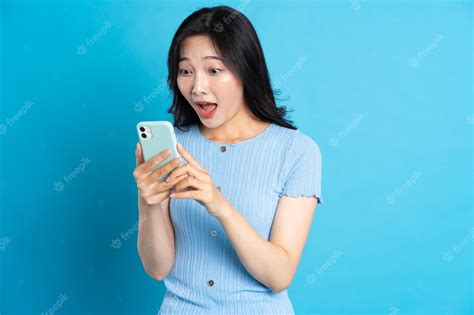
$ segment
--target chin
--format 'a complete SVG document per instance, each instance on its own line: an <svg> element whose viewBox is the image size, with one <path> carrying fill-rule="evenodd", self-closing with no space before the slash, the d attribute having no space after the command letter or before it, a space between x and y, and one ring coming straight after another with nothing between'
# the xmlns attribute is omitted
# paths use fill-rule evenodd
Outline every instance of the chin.
<svg viewBox="0 0 474 315"><path fill-rule="evenodd" d="M221 123L215 119L208 120L204 120L200 119L202 125L206 127L206 128L213 129L218 127L223 124Z"/></svg>

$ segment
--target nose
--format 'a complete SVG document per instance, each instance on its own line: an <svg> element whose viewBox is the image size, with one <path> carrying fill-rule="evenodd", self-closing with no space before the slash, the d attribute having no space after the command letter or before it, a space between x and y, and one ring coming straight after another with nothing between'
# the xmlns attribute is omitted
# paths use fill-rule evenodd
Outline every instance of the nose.
<svg viewBox="0 0 474 315"><path fill-rule="evenodd" d="M196 73L196 75L194 77L192 92L193 95L197 96L202 95L206 95L207 93L208 84L207 79L203 74Z"/></svg>

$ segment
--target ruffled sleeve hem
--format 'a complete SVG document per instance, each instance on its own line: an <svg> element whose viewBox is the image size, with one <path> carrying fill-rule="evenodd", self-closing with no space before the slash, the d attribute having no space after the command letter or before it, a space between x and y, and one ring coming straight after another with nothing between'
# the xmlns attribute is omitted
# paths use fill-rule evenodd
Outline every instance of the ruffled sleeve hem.
<svg viewBox="0 0 474 315"><path fill-rule="evenodd" d="M290 197L309 197L309 198L313 197L317 199L318 203L318 204L323 203L323 197L320 195L313 193L290 193L286 192L288 193L283 193L279 194L279 197L285 196Z"/></svg>

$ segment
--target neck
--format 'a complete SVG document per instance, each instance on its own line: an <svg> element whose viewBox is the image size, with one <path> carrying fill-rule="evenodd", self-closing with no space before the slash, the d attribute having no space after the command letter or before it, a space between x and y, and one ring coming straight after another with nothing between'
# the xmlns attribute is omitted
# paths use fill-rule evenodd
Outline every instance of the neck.
<svg viewBox="0 0 474 315"><path fill-rule="evenodd" d="M212 141L224 143L235 143L252 138L264 131L271 123L261 121L249 113L246 115L236 115L222 125L215 128L209 128L203 125L199 125L199 128L202 134L207 138Z"/></svg>

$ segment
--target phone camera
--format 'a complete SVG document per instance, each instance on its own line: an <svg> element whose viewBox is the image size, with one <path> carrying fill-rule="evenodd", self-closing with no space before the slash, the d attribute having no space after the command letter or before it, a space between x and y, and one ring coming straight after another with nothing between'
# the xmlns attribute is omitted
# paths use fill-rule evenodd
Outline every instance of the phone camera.
<svg viewBox="0 0 474 315"><path fill-rule="evenodd" d="M147 135L144 133L141 134L142 138L147 138Z"/></svg>
<svg viewBox="0 0 474 315"><path fill-rule="evenodd" d="M140 128L141 133L142 132L146 131L145 130L145 129L142 125Z"/></svg>

